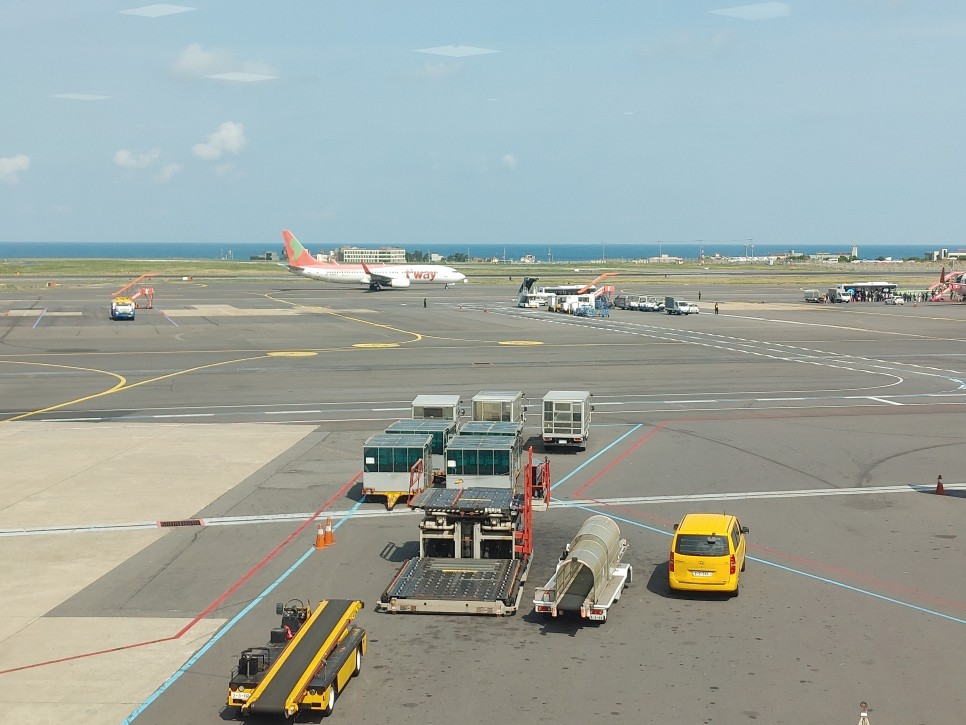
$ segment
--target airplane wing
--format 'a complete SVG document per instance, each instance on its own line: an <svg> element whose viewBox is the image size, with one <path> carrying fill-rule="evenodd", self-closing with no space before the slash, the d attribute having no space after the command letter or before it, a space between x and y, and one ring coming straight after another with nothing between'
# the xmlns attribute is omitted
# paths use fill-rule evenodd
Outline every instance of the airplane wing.
<svg viewBox="0 0 966 725"><path fill-rule="evenodd" d="M363 262L362 267L364 271L369 278L370 285L376 285L393 288L404 288L410 286L410 281L408 277L390 276L383 274L378 271L371 270L367 264Z"/></svg>

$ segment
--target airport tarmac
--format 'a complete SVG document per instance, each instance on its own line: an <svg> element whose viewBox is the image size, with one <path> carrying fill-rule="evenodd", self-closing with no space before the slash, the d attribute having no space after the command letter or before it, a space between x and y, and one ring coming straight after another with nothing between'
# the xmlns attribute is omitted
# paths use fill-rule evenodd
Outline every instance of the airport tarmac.
<svg viewBox="0 0 966 725"><path fill-rule="evenodd" d="M0 457L3 463L0 551L8 573L0 585L0 709L12 723L216 723L233 717L225 708L228 677L241 649L266 642L277 601L359 597L368 606L359 619L371 636L363 670L339 699L331 721L420 723L485 722L829 723L856 720L860 700L871 704L871 723L958 724L966 702L959 675L966 663L966 539L959 530L966 514L966 434L961 423L966 401L966 305L806 305L792 285L702 287L702 314L683 317L615 310L606 318L579 318L514 307L516 283L370 293L286 278L255 282L155 281L155 307L130 322L110 322L106 312L114 282L0 290ZM380 614L373 607L402 562L415 554L418 515L360 501L361 443L408 413L417 393L458 393L467 403L480 390L522 390L528 397L527 435L539 436L539 400L550 389L590 389L595 402L591 441L583 453L550 453L554 504L535 514L535 556L520 613L504 618ZM603 625L537 618L526 600L550 575L561 549L593 512L613 516L628 540L634 579ZM728 510L749 527L749 561L738 598L670 596L665 580L670 531L683 512ZM314 550L317 523L332 516L336 545ZM696 289L676 290L672 280L640 293L697 298ZM940 474L946 495L933 493Z"/></svg>

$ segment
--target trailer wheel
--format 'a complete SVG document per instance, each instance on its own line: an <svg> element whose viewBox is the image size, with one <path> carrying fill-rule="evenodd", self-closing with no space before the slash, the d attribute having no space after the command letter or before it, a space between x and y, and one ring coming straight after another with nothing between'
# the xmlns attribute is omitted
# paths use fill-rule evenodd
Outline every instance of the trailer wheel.
<svg viewBox="0 0 966 725"><path fill-rule="evenodd" d="M362 650L361 646L356 648L355 655L355 664L354 669L352 675L353 677L358 676L361 671L363 657Z"/></svg>
<svg viewBox="0 0 966 725"><path fill-rule="evenodd" d="M325 716L329 716L333 713L336 697L336 688L337 684L334 680L328 689L328 696L324 707L321 713Z"/></svg>

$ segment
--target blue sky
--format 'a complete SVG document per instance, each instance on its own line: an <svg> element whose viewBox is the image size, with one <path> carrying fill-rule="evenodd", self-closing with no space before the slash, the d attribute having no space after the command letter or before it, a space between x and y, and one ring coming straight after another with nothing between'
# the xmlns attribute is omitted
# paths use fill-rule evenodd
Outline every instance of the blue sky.
<svg viewBox="0 0 966 725"><path fill-rule="evenodd" d="M280 228L290 228L309 246L458 243L625 243L715 241L828 245L921 243L931 247L961 247L966 180L966 4L958 0L840 0L733 4L701 0L420 2L216 0L160 5L100 0L7 0L0 9L0 241L169 241L278 242Z"/></svg>

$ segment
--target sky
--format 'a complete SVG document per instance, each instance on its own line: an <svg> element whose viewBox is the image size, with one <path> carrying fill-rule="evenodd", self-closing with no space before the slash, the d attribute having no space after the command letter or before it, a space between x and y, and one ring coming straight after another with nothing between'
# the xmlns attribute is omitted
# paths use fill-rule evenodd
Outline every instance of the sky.
<svg viewBox="0 0 966 725"><path fill-rule="evenodd" d="M714 241L795 244L923 244L930 248L963 246L966 185L966 6L961 0L798 0L737 5L711 0L505 1L219 0L158 4L105 0L4 0L0 13L0 241L143 242L276 242L287 227L309 246L364 245L635 243Z"/></svg>

